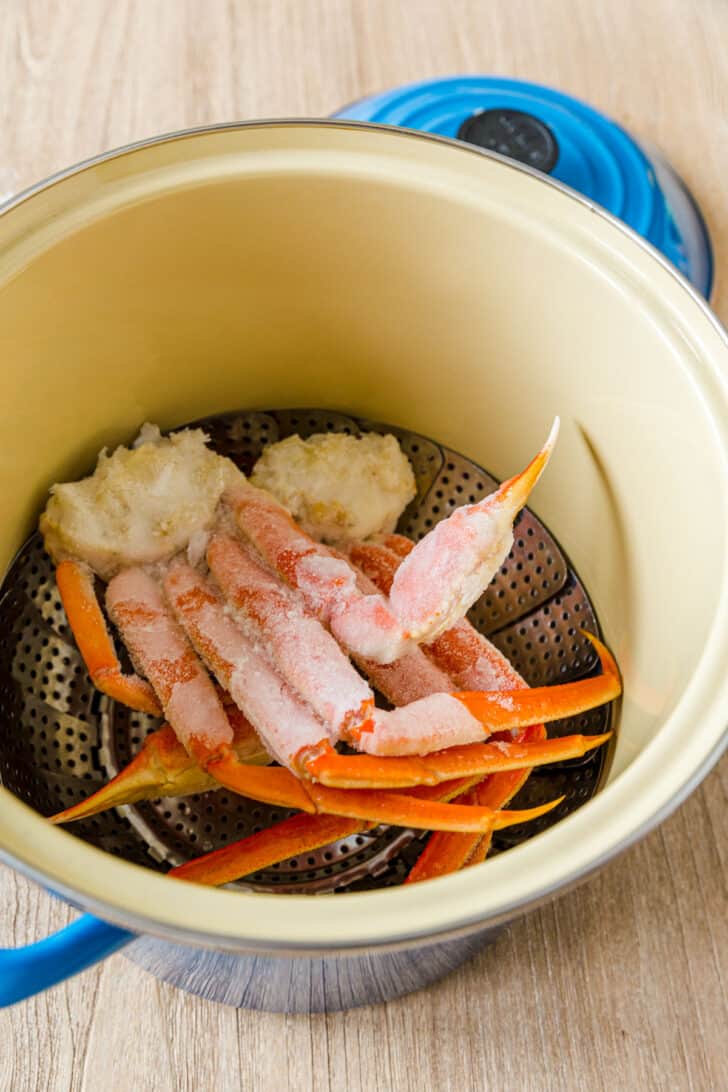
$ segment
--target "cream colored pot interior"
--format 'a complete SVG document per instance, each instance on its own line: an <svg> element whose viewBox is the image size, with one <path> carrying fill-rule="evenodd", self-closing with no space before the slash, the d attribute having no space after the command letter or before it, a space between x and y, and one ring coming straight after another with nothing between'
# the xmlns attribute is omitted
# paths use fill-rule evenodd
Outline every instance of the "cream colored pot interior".
<svg viewBox="0 0 728 1092"><path fill-rule="evenodd" d="M626 680L615 760L607 790L562 825L496 861L424 888L320 900L291 899L194 889L112 859L46 824L3 791L0 844L5 851L82 904L150 929L294 945L379 941L452 927L524 904L594 865L664 812L716 751L726 719L726 343L708 314L671 272L630 236L577 200L511 166L449 144L405 134L313 123L223 129L151 145L96 163L30 197L0 218L0 334L3 364L0 559L4 568L35 520L50 482L86 472L100 446L128 440L145 419L169 426L230 408L330 407L409 427L442 441L504 477L519 468L541 444L557 412L564 425L555 457L532 504L566 549L593 598Z"/></svg>

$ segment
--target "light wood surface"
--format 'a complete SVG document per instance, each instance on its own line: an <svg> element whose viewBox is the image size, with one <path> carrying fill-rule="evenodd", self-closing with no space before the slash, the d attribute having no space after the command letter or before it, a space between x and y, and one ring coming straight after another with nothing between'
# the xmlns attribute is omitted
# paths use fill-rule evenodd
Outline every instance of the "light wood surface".
<svg viewBox="0 0 728 1092"><path fill-rule="evenodd" d="M127 1090L389 1090L728 1089L727 1018L728 937L726 759L686 804L656 832L582 887L512 926L499 942L455 975L424 992L384 1006L310 1018L240 1012L205 1003L156 982L119 956L23 1006L0 1012L0 1089L4 1092ZM662 148L695 192L708 217L720 264L728 254L728 224L724 198L728 166L728 6L725 0L452 0L185 0L4 0L0 5L0 190L16 190L88 155L162 131L239 118L326 114L363 94L418 78L460 72L500 73L542 81L582 97ZM55 930L73 916L67 908L7 869L0 869L0 944L21 944ZM728 321L728 278L720 274L713 305Z"/></svg>

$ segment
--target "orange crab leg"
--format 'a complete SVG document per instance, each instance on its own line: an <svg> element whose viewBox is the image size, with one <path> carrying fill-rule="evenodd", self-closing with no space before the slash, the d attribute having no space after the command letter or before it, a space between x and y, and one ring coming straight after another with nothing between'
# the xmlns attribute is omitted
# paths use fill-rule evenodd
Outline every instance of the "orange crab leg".
<svg viewBox="0 0 728 1092"><path fill-rule="evenodd" d="M295 815L267 829L173 869L169 874L175 878L210 885L226 884L291 857L307 853L338 840L370 829L375 823L329 815ZM525 812L502 812L494 815L493 822L501 827L534 818L556 806L559 801L554 801L542 807ZM441 786L438 790L440 800L446 799L449 793Z"/></svg>
<svg viewBox="0 0 728 1092"><path fill-rule="evenodd" d="M292 857L308 853L343 838L360 833L372 825L359 820L329 815L311 815L298 814L264 830L188 862L170 871L169 875L177 879L214 886L223 885Z"/></svg>
<svg viewBox="0 0 728 1092"><path fill-rule="evenodd" d="M56 570L56 580L68 621L93 683L99 690L133 709L159 716L161 708L150 685L136 675L123 675L95 590L93 573L87 566L74 561L66 560L59 563Z"/></svg>
<svg viewBox="0 0 728 1092"><path fill-rule="evenodd" d="M212 780L252 799L309 813L341 816L369 821L429 830L437 829L471 831L482 833L489 831L496 812L491 807L467 807L436 802L427 794L415 790L409 794L367 790L339 790L301 781L285 768L262 768L242 763L235 754L227 751L207 764ZM138 791L129 795L128 784L122 794L116 779L89 800L52 818L56 824L91 815L105 808L157 795L158 779L150 786L145 764L150 756L141 752ZM520 812L508 821L521 822L542 813ZM159 754L167 740L158 738L153 741L153 753ZM200 770L188 771L179 774L184 785L185 776L199 778ZM200 791L213 786L209 783L193 790Z"/></svg>
<svg viewBox="0 0 728 1092"><path fill-rule="evenodd" d="M486 858L492 839L492 832L481 836L469 833L433 832L404 883L414 883L451 873L474 861L476 853L479 861ZM523 786L531 771L531 767L494 774L483 780L480 784L458 798L458 802L465 804L478 804L496 809L503 808ZM525 729L520 735L519 742L541 741L546 738L546 731L543 725Z"/></svg>
<svg viewBox="0 0 728 1092"><path fill-rule="evenodd" d="M455 749L478 742L495 733L516 730L530 725L569 717L610 701L622 692L615 662L607 649L597 638L584 633L597 650L602 666L602 675L550 687L483 692L473 691L437 694L386 712L375 710L370 722L358 731L347 734L358 750L377 757L406 756L416 763L436 751L465 758L479 753ZM391 766L406 775L407 765ZM448 768L448 776L456 776L459 771ZM415 766L410 766L410 774L414 776ZM341 774L346 770L339 764Z"/></svg>
<svg viewBox="0 0 728 1092"><path fill-rule="evenodd" d="M576 715L617 698L621 692L618 668L612 655L604 644L592 634L581 629L582 635L589 640L597 652L602 670L600 675L555 686L505 692L462 691L452 695L462 702L473 716L489 727L491 732L526 727L531 724L546 723L563 717Z"/></svg>
<svg viewBox="0 0 728 1092"><path fill-rule="evenodd" d="M114 807L167 796L182 796L209 791L221 786L187 754L171 726L167 724L147 736L140 750L127 766L108 783L83 801L51 817L50 821L55 824L62 824L86 818ZM238 761L255 765L264 765L270 762L270 758L250 724L235 707L226 707L226 712L234 730L233 747Z"/></svg>
<svg viewBox="0 0 728 1092"><path fill-rule="evenodd" d="M323 785L347 789L369 786L380 789L397 789L419 785L433 785L463 776L483 777L490 774L539 766L582 756L605 742L611 733L588 736L578 734L536 742L499 740L481 744L471 744L450 748L424 756L386 756L364 755L346 756L329 750L305 762L307 772Z"/></svg>
<svg viewBox="0 0 728 1092"><path fill-rule="evenodd" d="M234 791L251 798L311 813L323 813L427 830L451 830L487 832L497 814L493 809L436 802L416 794L364 789L338 789L300 780L285 768L262 769L242 765L230 754L210 762L208 769L216 779ZM514 822L526 821L531 815L530 811Z"/></svg>

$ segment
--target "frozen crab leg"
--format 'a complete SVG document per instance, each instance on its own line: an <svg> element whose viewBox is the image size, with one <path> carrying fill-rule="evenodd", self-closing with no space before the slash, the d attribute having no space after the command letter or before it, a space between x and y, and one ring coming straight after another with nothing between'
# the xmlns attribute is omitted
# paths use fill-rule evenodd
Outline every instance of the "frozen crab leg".
<svg viewBox="0 0 728 1092"><path fill-rule="evenodd" d="M295 593L261 565L251 553L235 539L225 534L215 534L208 545L207 560L212 574L226 599L235 609L236 620L262 640L281 674L322 719L335 736L348 728L363 725L374 709L374 694L332 636L302 605Z"/></svg>
<svg viewBox="0 0 728 1092"><path fill-rule="evenodd" d="M166 712L183 742L185 738L196 746L198 763L218 781L245 795L310 812L321 812L427 829L490 830L494 810L431 802L416 796L359 789L346 791L300 780L288 769L257 769L238 763L227 738L216 740L209 734L200 747L193 703L183 706L190 675L189 656L180 650L185 647L196 660L195 654L184 638L187 634L203 660L249 719L271 753L281 762L305 774L309 756L333 752L324 727L310 708L301 701L243 635L230 618L211 584L191 567L179 561L170 567L164 582L167 597L184 630L180 629L164 610L159 589L147 575L130 569L110 583L107 595L110 610L125 639L157 690ZM165 642L149 642L148 633L157 626L165 631ZM174 705L186 723L176 724L170 706ZM178 671L177 662L184 662L184 672Z"/></svg>
<svg viewBox="0 0 728 1092"><path fill-rule="evenodd" d="M344 561L302 531L283 507L268 494L246 483L235 485L225 495L241 529L271 566L302 595L306 604L349 651L386 664L401 656L416 643L433 639L463 616L488 584L513 544L512 524L545 467L556 440L557 423L546 444L527 468L478 504L462 507L428 533L405 561L393 581L390 596L362 594Z"/></svg>
<svg viewBox="0 0 728 1092"><path fill-rule="evenodd" d="M612 700L622 691L615 662L608 650L596 637L585 633L597 651L602 670L599 675L556 686L504 691L462 691L431 696L390 711L375 710L370 723L360 730L349 734L357 747L373 756L410 756L410 761L436 766L441 757L451 757L458 752L466 762L481 752L474 744L498 732L510 731L575 715ZM511 747L505 740L479 747L500 747L505 755ZM550 740L537 746L556 751L558 740ZM472 742L473 748L464 747ZM429 755L437 750L438 756Z"/></svg>
<svg viewBox="0 0 728 1092"><path fill-rule="evenodd" d="M56 568L56 581L70 626L93 683L100 691L134 709L154 715L160 715L161 710L151 685L137 675L123 675L95 590L95 578L91 569L83 563L64 559Z"/></svg>
<svg viewBox="0 0 728 1092"><path fill-rule="evenodd" d="M394 577L389 596L389 605L408 636L417 642L432 641L462 617L486 588L513 546L513 524L548 462L558 435L557 418L546 444L522 473L504 483L493 493L476 503L458 508L447 518L438 523L415 547L405 559Z"/></svg>

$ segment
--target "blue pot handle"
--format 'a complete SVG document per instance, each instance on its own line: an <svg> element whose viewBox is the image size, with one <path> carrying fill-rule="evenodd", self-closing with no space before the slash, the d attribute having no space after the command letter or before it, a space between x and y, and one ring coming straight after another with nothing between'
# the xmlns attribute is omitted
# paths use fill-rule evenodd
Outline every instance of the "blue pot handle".
<svg viewBox="0 0 728 1092"><path fill-rule="evenodd" d="M17 949L0 949L0 1007L8 1006L27 998L63 981L106 957L134 939L134 934L89 915L84 915L50 937Z"/></svg>

